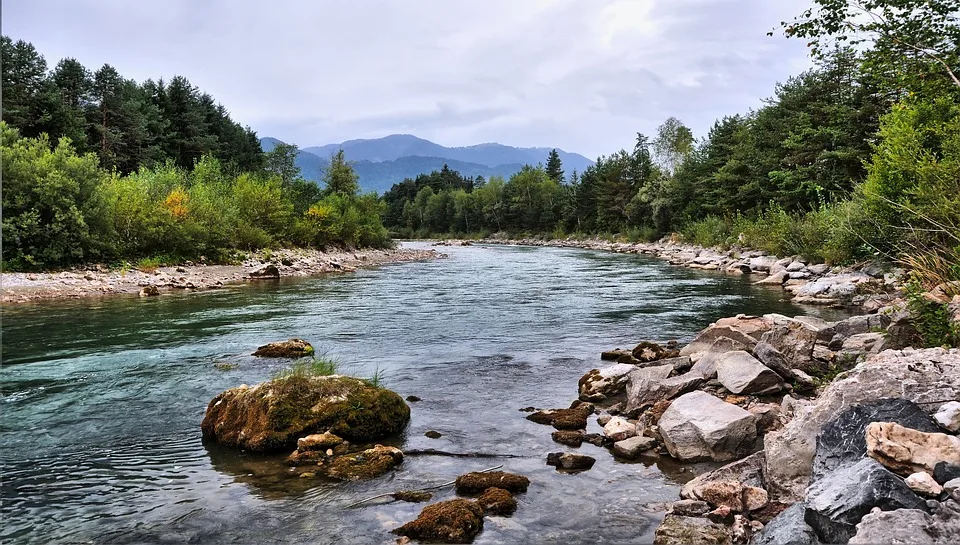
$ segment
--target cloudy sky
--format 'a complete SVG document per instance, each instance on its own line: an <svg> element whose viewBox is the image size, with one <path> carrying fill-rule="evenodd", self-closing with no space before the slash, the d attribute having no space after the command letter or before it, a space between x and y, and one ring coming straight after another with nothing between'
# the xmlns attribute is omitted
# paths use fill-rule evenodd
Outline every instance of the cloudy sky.
<svg viewBox="0 0 960 545"><path fill-rule="evenodd" d="M32 42L52 66L62 57L73 56L93 70L106 62L136 80L182 75L224 104L238 121L265 135L307 146L407 132L451 147L495 141L510 145L556 147L593 157L630 146L637 131L652 134L665 117L676 116L702 136L717 117L758 107L773 91L775 83L810 67L803 42L765 33L804 10L810 0L342 0L306 1L268 0L3 0L3 34Z"/></svg>

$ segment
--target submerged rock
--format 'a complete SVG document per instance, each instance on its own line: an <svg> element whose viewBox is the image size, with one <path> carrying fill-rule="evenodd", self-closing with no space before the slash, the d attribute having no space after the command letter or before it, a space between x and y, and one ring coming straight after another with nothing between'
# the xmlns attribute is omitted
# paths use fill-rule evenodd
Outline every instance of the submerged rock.
<svg viewBox="0 0 960 545"><path fill-rule="evenodd" d="M557 452L558 453L551 453L547 455L547 465L553 466L560 470L582 471L590 469L597 460L593 457L581 454Z"/></svg>
<svg viewBox="0 0 960 545"><path fill-rule="evenodd" d="M558 443L573 447L580 447L584 440L585 433L581 430L559 430L551 433L551 438Z"/></svg>
<svg viewBox="0 0 960 545"><path fill-rule="evenodd" d="M567 409L553 409L538 411L531 414L526 417L529 420L540 424L551 425L559 430L570 430L585 429L587 426L587 419L592 415L595 408L592 404L586 403Z"/></svg>
<svg viewBox="0 0 960 545"><path fill-rule="evenodd" d="M477 499L477 503L483 508L485 513L491 515L504 516L508 516L514 513L517 508L517 501L509 491L501 488L492 487L485 490L481 496Z"/></svg>
<svg viewBox="0 0 960 545"><path fill-rule="evenodd" d="M417 490L409 491L411 490L400 490L391 495L395 500L411 503L420 503L428 501L432 498L432 494L428 492Z"/></svg>
<svg viewBox="0 0 960 545"><path fill-rule="evenodd" d="M456 480L455 485L457 493L466 494L472 494L479 493L489 488L501 488L512 493L521 493L526 491L530 483L529 479L525 476L499 471L493 472L475 472L469 473L459 476Z"/></svg>
<svg viewBox="0 0 960 545"><path fill-rule="evenodd" d="M464 499L453 499L426 506L415 520L395 529L393 533L411 538L430 542L451 543L470 543L477 534L482 530L484 509L479 503Z"/></svg>
<svg viewBox="0 0 960 545"><path fill-rule="evenodd" d="M271 343L258 347L252 355L257 357L278 358L298 358L310 356L314 354L314 349L310 343L301 339L288 339L290 340Z"/></svg>
<svg viewBox="0 0 960 545"><path fill-rule="evenodd" d="M674 401L659 420L659 432L668 451L675 458L688 461L703 460L726 461L746 455L753 447L757 437L756 417L744 409L720 400L706 393L697 391L685 394Z"/></svg>
<svg viewBox="0 0 960 545"><path fill-rule="evenodd" d="M383 474L403 462L403 453L397 448L375 444L373 448L357 453L337 457L332 460L326 470L328 476L343 480L365 480L375 478Z"/></svg>
<svg viewBox="0 0 960 545"><path fill-rule="evenodd" d="M209 402L201 427L204 439L257 452L267 452L290 449L296 445L299 438L326 431L348 440L359 442L373 441L401 431L409 421L410 409L399 395L387 389L376 388L359 379L335 375L320 377L292 376L274 380L251 387L243 386L225 391Z"/></svg>

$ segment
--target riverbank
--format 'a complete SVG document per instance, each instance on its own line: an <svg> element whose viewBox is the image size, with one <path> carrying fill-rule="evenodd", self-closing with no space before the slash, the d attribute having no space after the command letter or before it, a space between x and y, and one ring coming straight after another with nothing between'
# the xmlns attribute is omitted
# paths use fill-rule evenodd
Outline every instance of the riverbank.
<svg viewBox="0 0 960 545"><path fill-rule="evenodd" d="M369 249L325 252L312 249L281 249L249 253L239 265L211 265L190 262L179 265L154 268L112 270L102 265L59 272L33 273L0 273L1 303L8 304L57 299L71 299L118 294L158 295L163 292L218 289L228 285L273 278L314 276L323 274L342 273L389 264L428 260L443 256L433 250L398 248L394 249Z"/></svg>
<svg viewBox="0 0 960 545"><path fill-rule="evenodd" d="M722 250L667 240L646 243L614 242L601 239L513 239L487 238L474 242L489 244L561 247L648 255L682 267L740 275L750 275L758 277L754 284L781 288L789 293L794 303L801 304L838 307L861 306L865 312L873 311L897 298L895 293L901 284L904 270L873 262L865 263L850 267L843 267L811 262L799 256L785 257L774 256L763 251L744 248ZM451 244L447 241L439 241L436 245Z"/></svg>

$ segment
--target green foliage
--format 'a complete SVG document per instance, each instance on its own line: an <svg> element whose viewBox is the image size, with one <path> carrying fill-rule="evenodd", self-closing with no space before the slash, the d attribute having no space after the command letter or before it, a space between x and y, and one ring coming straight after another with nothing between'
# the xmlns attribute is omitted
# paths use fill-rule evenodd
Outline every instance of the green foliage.
<svg viewBox="0 0 960 545"><path fill-rule="evenodd" d="M547 162L545 170L547 176L554 181L558 183L562 183L564 176L564 172L562 168L562 162L556 149L552 149L548 156Z"/></svg>
<svg viewBox="0 0 960 545"><path fill-rule="evenodd" d="M337 375L339 364L335 360L323 357L309 357L307 358L302 358L293 363L290 367L276 371L272 375L272 379L276 380L292 378L305 378Z"/></svg>
<svg viewBox="0 0 960 545"><path fill-rule="evenodd" d="M62 139L53 149L45 134L38 138L23 138L4 122L0 122L0 148L2 152L3 176L2 209L3 264L8 269L39 269L66 265L77 261L101 258L111 253L108 209L97 189L107 176L98 168L96 156L76 154L68 139Z"/></svg>
<svg viewBox="0 0 960 545"><path fill-rule="evenodd" d="M905 285L905 293L912 324L917 331L921 343L923 347L953 346L960 347L960 323L951 322L951 315L948 305L936 302L925 297L925 290L918 276L913 274Z"/></svg>
<svg viewBox="0 0 960 545"><path fill-rule="evenodd" d="M341 148L337 153L332 156L330 162L324 173L323 180L327 186L324 189L324 195L335 195L354 196L359 190L358 176L352 167L345 158L344 152Z"/></svg>

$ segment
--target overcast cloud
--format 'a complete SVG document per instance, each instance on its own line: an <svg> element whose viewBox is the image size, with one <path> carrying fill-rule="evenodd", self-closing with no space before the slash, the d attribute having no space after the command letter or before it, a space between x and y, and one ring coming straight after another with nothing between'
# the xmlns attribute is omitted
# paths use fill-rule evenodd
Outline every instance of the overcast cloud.
<svg viewBox="0 0 960 545"><path fill-rule="evenodd" d="M182 75L224 104L238 121L265 135L306 146L408 132L450 147L495 141L515 146L552 146L594 157L631 146L636 131L652 134L665 117L676 116L702 136L717 117L753 109L773 93L774 84L811 66L803 42L765 33L804 10L810 0L477 0L337 1L137 0L3 0L3 34L32 42L52 66L62 57L73 56L93 70L107 62L135 80Z"/></svg>

